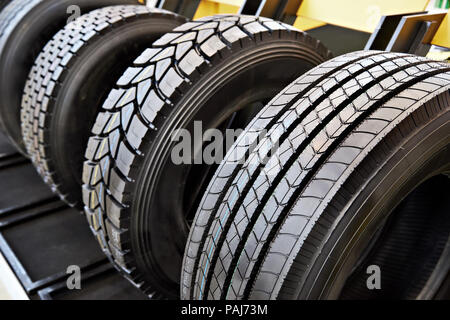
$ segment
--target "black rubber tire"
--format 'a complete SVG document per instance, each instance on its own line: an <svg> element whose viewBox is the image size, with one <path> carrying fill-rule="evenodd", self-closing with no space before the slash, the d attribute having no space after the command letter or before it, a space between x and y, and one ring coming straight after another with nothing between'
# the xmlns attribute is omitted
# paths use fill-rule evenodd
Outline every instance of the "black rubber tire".
<svg viewBox="0 0 450 320"><path fill-rule="evenodd" d="M186 22L185 18L165 10L151 9L141 5L127 5L101 8L80 17L57 33L39 55L31 71L24 89L21 112L22 134L27 151L39 173L50 187L66 202L82 210L81 180L84 156L89 136L97 114L110 89L139 54L153 42L176 27Z"/></svg>
<svg viewBox="0 0 450 320"><path fill-rule="evenodd" d="M119 81L112 91L96 121L86 154L88 160L85 164L83 177L84 185L83 195L87 217L102 247L128 278L148 293L159 292L170 298L179 298L179 281L182 258L189 229L185 214L195 205L196 196L207 178L206 174L197 175L193 165L176 165L171 161L170 152L174 145L170 138L176 129L186 128L192 132L193 121L202 120L204 129L216 128L236 111L255 101L269 100L283 87L299 75L329 58L331 53L317 41L296 29L269 19L244 16L225 15L205 18L185 24L164 36L141 55ZM139 79L141 73L145 75L145 79ZM200 167L207 171L210 166ZM133 100L136 107L130 105Z"/></svg>
<svg viewBox="0 0 450 320"><path fill-rule="evenodd" d="M20 107L23 90L27 77L36 58L44 46L53 36L56 32L63 28L73 12L67 13L70 6L78 6L82 13L90 11L104 6L122 4L139 4L138 0L13 0L0 12L0 129L5 132L13 144L24 154L27 154L22 139L20 124Z"/></svg>
<svg viewBox="0 0 450 320"><path fill-rule="evenodd" d="M371 237L402 199L425 179L450 169L450 65L404 54L368 51L353 53L338 57L310 71L290 85L259 114L240 137L216 172L203 198L191 229L183 265L181 295L183 299L313 299L338 298L350 270L364 251ZM443 236L448 236L450 229Z"/></svg>

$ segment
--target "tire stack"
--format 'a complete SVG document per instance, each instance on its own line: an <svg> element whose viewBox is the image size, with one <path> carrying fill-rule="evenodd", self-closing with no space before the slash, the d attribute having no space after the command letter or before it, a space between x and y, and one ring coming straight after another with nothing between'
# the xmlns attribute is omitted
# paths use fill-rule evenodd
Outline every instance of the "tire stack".
<svg viewBox="0 0 450 320"><path fill-rule="evenodd" d="M84 214L99 245L118 271L152 298L187 299L431 299L438 294L450 266L450 203L447 195L450 187L450 65L402 53L363 51L332 58L332 54L318 41L291 26L266 18L240 15L219 15L191 21L167 11L145 7L132 0L13 0L0 2L0 128L23 154L30 158L42 178L59 197ZM172 161L179 129L195 137L198 122L205 132L243 131L214 163L199 162L211 137L193 141L193 151L180 164ZM387 279L381 291L366 289L366 268L379 265ZM68 4L79 7L82 15L68 22Z"/></svg>

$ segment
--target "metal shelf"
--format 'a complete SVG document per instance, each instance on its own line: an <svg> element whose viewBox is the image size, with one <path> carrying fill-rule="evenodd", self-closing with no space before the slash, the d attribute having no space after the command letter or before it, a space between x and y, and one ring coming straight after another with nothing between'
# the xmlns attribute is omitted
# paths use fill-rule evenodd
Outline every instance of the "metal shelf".
<svg viewBox="0 0 450 320"><path fill-rule="evenodd" d="M41 180L30 162L19 154L9 144L4 136L0 135L0 250L30 299L146 299L145 295L118 274L101 251L90 231L85 218L81 213L67 206L55 196ZM68 290L66 284L67 276L66 271L69 265L78 265L81 270L81 290Z"/></svg>

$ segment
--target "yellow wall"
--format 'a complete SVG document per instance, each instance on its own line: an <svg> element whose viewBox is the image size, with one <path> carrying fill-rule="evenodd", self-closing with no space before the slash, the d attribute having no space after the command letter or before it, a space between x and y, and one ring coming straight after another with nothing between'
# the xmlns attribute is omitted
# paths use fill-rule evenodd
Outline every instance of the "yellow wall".
<svg viewBox="0 0 450 320"><path fill-rule="evenodd" d="M375 29L380 19L384 15L389 15L422 11L426 10L429 0L304 0L301 5L297 14L299 16L321 21L327 23L349 28L372 33Z"/></svg>
<svg viewBox="0 0 450 320"><path fill-rule="evenodd" d="M195 15L193 19L197 19L202 17L209 16L217 14L225 14L227 13L234 14L238 13L239 9L243 2L243 0L202 0L200 3Z"/></svg>
<svg viewBox="0 0 450 320"><path fill-rule="evenodd" d="M450 9L440 26L435 36L432 41L432 44L437 45L444 47L450 48L450 20L449 22Z"/></svg>

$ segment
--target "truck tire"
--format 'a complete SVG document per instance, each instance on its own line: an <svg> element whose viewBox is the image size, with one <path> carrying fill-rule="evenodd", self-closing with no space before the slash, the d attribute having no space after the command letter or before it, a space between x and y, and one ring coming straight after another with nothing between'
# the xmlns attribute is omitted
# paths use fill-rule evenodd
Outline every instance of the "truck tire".
<svg viewBox="0 0 450 320"><path fill-rule="evenodd" d="M269 101L281 88L301 74L329 58L331 53L317 41L296 29L269 19L246 16L225 15L204 18L184 24L161 38L140 56L118 82L110 94L96 120L88 146L83 176L83 196L86 214L102 248L109 253L111 259L129 279L153 297L178 298L182 258L189 229L189 214L195 212L199 198L207 184L210 171L215 168L214 164L192 165L203 151L203 144L192 153L187 162L175 164L170 155L176 143L171 139L179 128L193 133L196 121L202 121L204 129L231 127L243 128L254 111L263 106L262 102Z"/></svg>
<svg viewBox="0 0 450 320"><path fill-rule="evenodd" d="M450 171L450 65L406 54L368 51L352 53L331 60L305 74L289 86L260 112L236 142L214 175L200 205L191 229L183 263L181 293L182 299L301 299L374 298L378 297L404 299L419 297L432 287L426 284L434 275L438 278L448 271L448 253L450 225L448 190L450 186L449 177L443 174ZM368 290L366 269L377 264L382 270L383 290Z"/></svg>
<svg viewBox="0 0 450 320"><path fill-rule="evenodd" d="M20 122L20 107L23 90L27 77L36 58L42 49L58 30L62 28L73 15L78 13L76 6L82 13L109 5L126 4L138 4L138 0L13 0L0 12L0 130L6 133L13 144L24 154L27 154L22 141Z"/></svg>
<svg viewBox="0 0 450 320"><path fill-rule="evenodd" d="M21 111L22 135L28 153L37 169L48 185L68 203L82 210L81 180L84 156L90 132L98 111L111 88L137 56L150 44L163 35L184 23L187 19L164 10L147 8L141 5L126 5L101 8L82 16L58 32L46 46L38 57L31 71L25 86Z"/></svg>

